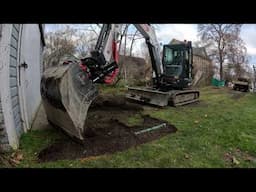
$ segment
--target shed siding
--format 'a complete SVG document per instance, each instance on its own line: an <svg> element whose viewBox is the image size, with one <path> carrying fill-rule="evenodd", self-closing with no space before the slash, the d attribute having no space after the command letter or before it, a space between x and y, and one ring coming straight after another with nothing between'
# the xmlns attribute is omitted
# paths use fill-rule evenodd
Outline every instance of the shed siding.
<svg viewBox="0 0 256 192"><path fill-rule="evenodd" d="M41 34L40 27L38 24L0 24L0 102L0 151L2 151L18 148L20 135L29 128L25 126L29 117L29 123L31 124L41 101L40 92L40 76L42 75L43 69L41 65L42 59L42 53L43 49L42 45L43 41L43 34ZM19 65L26 61L29 65L28 69L24 70L23 69L21 74L19 70L20 69ZM24 100L24 111L21 105ZM23 114L26 121L23 123ZM21 93L25 93L23 98Z"/></svg>
<svg viewBox="0 0 256 192"><path fill-rule="evenodd" d="M13 113L16 131L17 131L17 135L19 136L22 134L23 130L21 124L21 117L19 100L18 89L18 78L17 74L18 68L18 59L19 39L19 35L20 25L18 24L13 24L11 38L10 50L11 48L10 55L10 86L12 105Z"/></svg>
<svg viewBox="0 0 256 192"><path fill-rule="evenodd" d="M2 110L1 96L0 98L0 145L5 144L7 144L8 140L7 133L6 134L6 129L4 121L3 108ZM0 23L0 40L1 42L2 34L2 26ZM1 147L0 149L1 151Z"/></svg>
<svg viewBox="0 0 256 192"><path fill-rule="evenodd" d="M0 142L1 146L3 144L7 144L8 140L8 139L5 126L3 112L2 108L1 99L0 100Z"/></svg>

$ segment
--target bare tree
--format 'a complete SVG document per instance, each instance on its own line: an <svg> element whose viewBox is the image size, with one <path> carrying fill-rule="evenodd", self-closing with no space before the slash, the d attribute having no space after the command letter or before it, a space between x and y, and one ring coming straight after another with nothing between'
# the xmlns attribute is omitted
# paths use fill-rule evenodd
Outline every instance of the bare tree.
<svg viewBox="0 0 256 192"><path fill-rule="evenodd" d="M124 25L124 28L120 38L119 51L120 54L123 49L123 55L126 56L127 44L127 36L129 24L125 24L127 25ZM118 80L117 83L121 78L121 74L123 74L123 79L124 77L125 84L127 84L127 73L126 64L124 63L123 62L121 66L122 72L121 70L118 76ZM124 45L122 48L122 41L124 37Z"/></svg>
<svg viewBox="0 0 256 192"><path fill-rule="evenodd" d="M239 24L199 24L198 27L199 36L200 36L202 41L206 43L211 43L211 55L213 59L219 63L220 67L220 71L219 71L221 81L223 78L223 64L226 59L227 59L228 51L228 45L232 39L230 36L239 36L240 34L241 26L243 25Z"/></svg>
<svg viewBox="0 0 256 192"><path fill-rule="evenodd" d="M46 33L46 48L44 51L44 69L51 66L55 66L59 64L62 58L64 59L64 56L77 56L77 58L81 58L86 56L94 49L97 39L98 35L101 25L93 24L78 25L70 24L66 24L62 25L56 25L56 31Z"/></svg>
<svg viewBox="0 0 256 192"><path fill-rule="evenodd" d="M238 36L233 36L235 35L230 34L230 37L229 37L231 40L228 45L228 59L229 63L233 66L231 66L234 70L235 75L238 77L243 76L246 71L246 69L245 69L248 62L247 51L244 41Z"/></svg>
<svg viewBox="0 0 256 192"><path fill-rule="evenodd" d="M71 27L66 27L66 29L59 31L54 32L50 32L45 35L46 43L46 49L45 47L43 58L44 56L44 69L49 67L58 65L63 57L68 55L70 56L74 55L76 50L75 43L73 39L73 36L75 32L75 30L70 28Z"/></svg>
<svg viewBox="0 0 256 192"><path fill-rule="evenodd" d="M122 41L124 36L126 38L129 25L130 24L125 24L120 37L119 49L119 53L121 53Z"/></svg>
<svg viewBox="0 0 256 192"><path fill-rule="evenodd" d="M2 24L0 24L0 40L2 36Z"/></svg>
<svg viewBox="0 0 256 192"><path fill-rule="evenodd" d="M87 56L95 47L97 40L97 36L94 32L90 31L84 31L76 34L77 38L77 40L75 42L76 48L76 52L78 56L78 57L82 58Z"/></svg>
<svg viewBox="0 0 256 192"><path fill-rule="evenodd" d="M124 26L123 24L122 34L121 32L119 47L119 51L120 55L122 53L123 56L126 56L129 51L129 55L132 56L133 45L135 41L136 40L137 40L138 33L137 29L135 32L131 32L130 27L129 29L130 24L125 24ZM123 74L123 77L125 81L126 84L127 82L127 66L125 62L122 62L121 66L120 66L122 71L120 71L119 79L121 78L121 74ZM130 46L129 45L129 41L131 41ZM124 44L123 42L124 39Z"/></svg>
<svg viewBox="0 0 256 192"><path fill-rule="evenodd" d="M194 41L193 43L193 47L198 48L203 48L201 47L205 48L205 50L209 49L212 45L212 43L210 42L198 41Z"/></svg>
<svg viewBox="0 0 256 192"><path fill-rule="evenodd" d="M138 30L136 30L132 37L130 48L130 54L128 55L132 56L132 50L134 42L136 39L135 38L138 32Z"/></svg>

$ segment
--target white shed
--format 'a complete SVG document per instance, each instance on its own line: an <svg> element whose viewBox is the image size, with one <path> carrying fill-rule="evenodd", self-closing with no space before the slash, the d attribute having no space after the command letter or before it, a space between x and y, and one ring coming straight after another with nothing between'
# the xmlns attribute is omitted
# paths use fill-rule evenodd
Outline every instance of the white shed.
<svg viewBox="0 0 256 192"><path fill-rule="evenodd" d="M19 139L22 133L25 132L31 128L34 118L41 102L40 89L40 82L42 71L42 55L44 44L45 46L43 31L44 26L40 24L0 24L0 150L16 149L19 144Z"/></svg>

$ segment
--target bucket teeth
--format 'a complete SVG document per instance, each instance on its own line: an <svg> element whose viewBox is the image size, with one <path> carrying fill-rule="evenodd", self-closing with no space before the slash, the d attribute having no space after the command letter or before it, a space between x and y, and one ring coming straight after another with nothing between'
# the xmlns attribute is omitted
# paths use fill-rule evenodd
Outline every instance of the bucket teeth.
<svg viewBox="0 0 256 192"><path fill-rule="evenodd" d="M47 119L54 125L64 130L70 136L83 141L86 128L85 121L86 121L87 113L91 103L98 95L98 91L96 87L88 77L88 74L80 69L78 63L74 62L67 65L63 65L58 67L52 67L45 71L42 77L41 84L41 93L44 107L47 115Z"/></svg>

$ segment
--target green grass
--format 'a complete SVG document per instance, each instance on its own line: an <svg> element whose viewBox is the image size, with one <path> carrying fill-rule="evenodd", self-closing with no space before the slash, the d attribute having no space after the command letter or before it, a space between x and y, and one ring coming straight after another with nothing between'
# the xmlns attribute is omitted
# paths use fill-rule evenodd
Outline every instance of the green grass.
<svg viewBox="0 0 256 192"><path fill-rule="evenodd" d="M132 126L141 125L143 123L143 119L141 115L139 114L135 114L134 116L130 117L126 123L128 126Z"/></svg>
<svg viewBox="0 0 256 192"><path fill-rule="evenodd" d="M176 133L168 135L158 140L144 144L135 148L131 148L125 151L86 160L67 160L45 163L37 163L37 155L39 151L61 136L58 131L54 130L42 131L32 131L22 136L20 151L24 154L24 159L18 167L117 167L198 167L207 167L211 168L232 167L256 167L256 117L256 94L248 93L244 96L238 99L234 98L229 90L223 88L219 89L210 87L206 87L201 89L200 103L175 108L169 107L162 109L146 107L144 113L160 119L166 120L177 127L178 131ZM134 125L140 122L140 118L136 116L128 120L128 124ZM115 88L107 88L103 91L112 94ZM228 153L232 156L231 161L224 156ZM232 162L232 157L238 161Z"/></svg>
<svg viewBox="0 0 256 192"><path fill-rule="evenodd" d="M122 82L121 82L116 85L109 85L101 84L97 85L99 92L103 94L114 94L114 95L116 94L125 93L125 92L127 89L124 83Z"/></svg>

